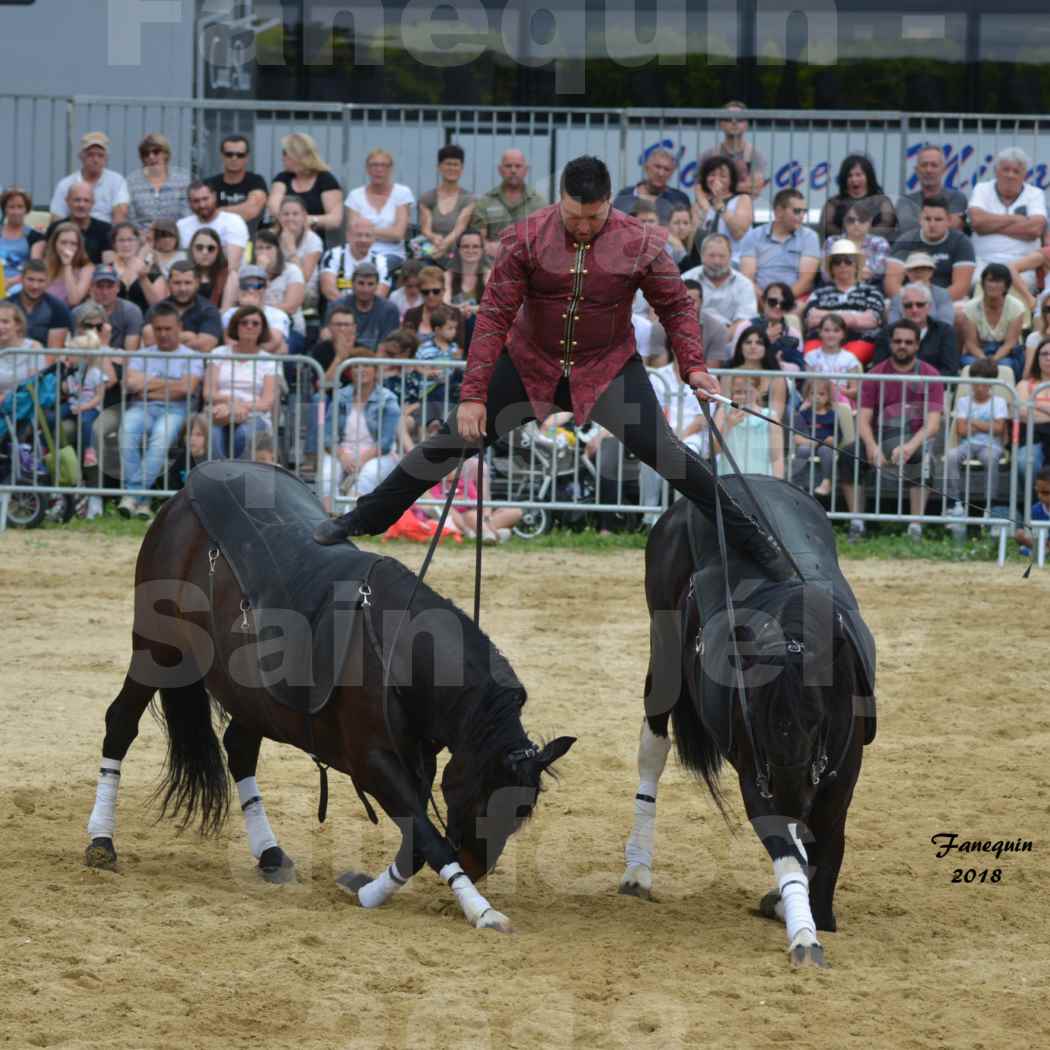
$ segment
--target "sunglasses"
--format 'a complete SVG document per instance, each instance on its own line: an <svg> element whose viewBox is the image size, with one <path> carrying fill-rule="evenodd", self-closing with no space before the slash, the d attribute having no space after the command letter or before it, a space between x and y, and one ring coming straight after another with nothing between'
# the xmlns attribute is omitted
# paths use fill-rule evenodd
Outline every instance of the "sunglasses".
<svg viewBox="0 0 1050 1050"><path fill-rule="evenodd" d="M266 287L266 283L258 280L252 280L248 281L240 281L240 288L243 290L261 290Z"/></svg>
<svg viewBox="0 0 1050 1050"><path fill-rule="evenodd" d="M150 147L143 149L140 153L141 156L146 157L159 154L165 154L166 150L161 147Z"/></svg>
<svg viewBox="0 0 1050 1050"><path fill-rule="evenodd" d="M101 331L104 327L104 322L84 322L79 327L85 330Z"/></svg>
<svg viewBox="0 0 1050 1050"><path fill-rule="evenodd" d="M854 258L850 256L844 256L842 257L835 257L830 260L830 265L833 266L848 264L849 265L854 265Z"/></svg>
<svg viewBox="0 0 1050 1050"><path fill-rule="evenodd" d="M805 215L807 211L806 207L794 207L789 210L796 215Z"/></svg>
<svg viewBox="0 0 1050 1050"><path fill-rule="evenodd" d="M443 288L420 288L421 293L425 295L438 295L443 294Z"/></svg>
<svg viewBox="0 0 1050 1050"><path fill-rule="evenodd" d="M902 307L905 309L917 309L928 305L923 301L908 301L906 302L902 302Z"/></svg>
<svg viewBox="0 0 1050 1050"><path fill-rule="evenodd" d="M248 155L247 151L235 151L223 150L223 157L234 159L242 159L247 157Z"/></svg>
<svg viewBox="0 0 1050 1050"><path fill-rule="evenodd" d="M783 299L774 297L767 297L765 301L767 306L774 308L778 308L784 306L785 301Z"/></svg>
<svg viewBox="0 0 1050 1050"><path fill-rule="evenodd" d="M193 251L218 252L218 246L206 243L198 243L193 246Z"/></svg>

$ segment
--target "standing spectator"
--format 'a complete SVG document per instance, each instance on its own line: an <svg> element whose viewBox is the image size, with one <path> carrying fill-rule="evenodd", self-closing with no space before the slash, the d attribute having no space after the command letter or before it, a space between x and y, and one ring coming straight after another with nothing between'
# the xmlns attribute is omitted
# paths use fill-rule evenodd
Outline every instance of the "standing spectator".
<svg viewBox="0 0 1050 1050"><path fill-rule="evenodd" d="M206 179L206 184L215 192L220 210L238 215L247 224L250 234L254 235L262 212L267 202L267 184L262 176L248 169L250 146L247 138L239 134L231 134L224 138L221 145L223 171Z"/></svg>
<svg viewBox="0 0 1050 1050"><path fill-rule="evenodd" d="M123 222L115 225L112 232L111 249L103 254L104 265L114 267L120 282L119 295L135 305L143 313L168 296L167 282L156 263L151 266L147 261L142 237L134 223Z"/></svg>
<svg viewBox="0 0 1050 1050"><path fill-rule="evenodd" d="M822 498L831 494L836 457L836 444L846 444L853 434L842 432L840 421L844 418L853 421L847 410L844 417L837 412L837 390L833 380L813 378L806 381L803 393L804 399L799 409L793 442L796 454L791 480L796 486L804 488L812 470L811 462L816 460L812 495Z"/></svg>
<svg viewBox="0 0 1050 1050"><path fill-rule="evenodd" d="M633 206L637 200L644 200L653 204L660 222L665 225L669 222L672 209L676 207L692 207L688 196L681 190L668 185L677 165L673 154L665 148L657 147L649 152L645 159L643 167L643 179L635 185L622 189L613 201L613 207L628 214L633 214Z"/></svg>
<svg viewBox="0 0 1050 1050"><path fill-rule="evenodd" d="M752 319L752 323L764 331L782 367L791 365L800 370L804 370L805 364L801 345L802 341L798 318L790 312L795 308L795 300L790 286L781 282L771 282L762 294L760 305L761 313Z"/></svg>
<svg viewBox="0 0 1050 1050"><path fill-rule="evenodd" d="M52 223L70 216L67 200L69 191L75 183L83 183L91 188L93 195L93 205L90 215L103 223L113 224L127 220L130 198L127 182L120 173L107 168L109 139L103 132L88 132L81 137L79 156L81 164L80 170L60 180L55 187L50 206Z"/></svg>
<svg viewBox="0 0 1050 1050"><path fill-rule="evenodd" d="M161 305L174 307L180 323L179 342L197 352L208 353L223 340L223 325L219 312L213 304L199 294L200 285L193 263L187 259L173 264L169 279L170 297ZM148 345L154 340L148 324L143 330L143 342ZM154 306L150 316L159 308Z"/></svg>
<svg viewBox="0 0 1050 1050"><path fill-rule="evenodd" d="M916 190L903 195L897 200L896 211L900 235L907 234L914 236L920 225L923 202L929 198L944 197L947 207L949 229L964 233L968 203L965 193L944 184L946 166L945 150L936 145L928 143L921 147L915 156L915 175L919 184Z"/></svg>
<svg viewBox="0 0 1050 1050"><path fill-rule="evenodd" d="M849 328L849 339L845 347L853 352L862 364L871 359L885 309L885 301L881 292L873 285L860 281L860 272L864 257L849 239L841 239L833 242L825 265L832 276L832 283L821 285L808 300L802 315L803 328L808 339L816 338L822 320L832 312L840 317Z"/></svg>
<svg viewBox="0 0 1050 1050"><path fill-rule="evenodd" d="M204 381L203 400L211 415L212 453L219 458L241 458L253 451L257 435L272 432L271 414L276 400L280 362L269 359L242 361L230 360L231 355L260 355L271 338L266 317L257 305L240 306L229 320L225 344L216 348L210 356Z"/></svg>
<svg viewBox="0 0 1050 1050"><path fill-rule="evenodd" d="M963 367L983 358L989 358L997 365L1001 362L1010 366L1018 380L1022 377L1026 355L1020 338L1026 310L1015 297L1008 295L1014 275L1007 266L994 262L985 265L979 280L983 296L975 297L966 303L959 317L959 326L963 344L961 362Z"/></svg>
<svg viewBox="0 0 1050 1050"><path fill-rule="evenodd" d="M91 301L103 309L111 333L106 345L123 350L134 351L139 349L143 325L143 315L139 307L125 299L119 297L120 285L119 274L113 266L102 265L94 268L91 289Z"/></svg>
<svg viewBox="0 0 1050 1050"><path fill-rule="evenodd" d="M702 265L683 274L683 279L697 280L703 288L703 301L706 309L719 315L730 333L748 325L757 312L757 304L753 282L731 267L731 240L723 234L716 233L707 235L701 247Z"/></svg>
<svg viewBox="0 0 1050 1050"><path fill-rule="evenodd" d="M354 272L359 265L367 263L375 267L378 277L377 295L385 299L390 291L389 257L375 247L374 227L371 221L350 210L347 222L347 240L344 245L330 249L323 256L320 265L320 291L322 298L328 302L333 302L350 293Z"/></svg>
<svg viewBox="0 0 1050 1050"><path fill-rule="evenodd" d="M112 227L109 223L101 221L92 216L94 197L90 185L82 182L75 182L70 185L66 198L69 219L57 220L51 223L44 236L49 239L56 228L63 224L72 224L80 231L88 257L93 264L101 263L103 253L110 248ZM44 245L40 244L34 248L37 257L43 257Z"/></svg>
<svg viewBox="0 0 1050 1050"><path fill-rule="evenodd" d="M338 300L337 304L348 306L353 314L357 329L357 343L374 351L383 337L399 326L400 318L397 307L377 295L379 276L377 268L373 264L365 262L357 266L354 272L350 295ZM444 288L439 286L439 295ZM441 304L439 298L434 305Z"/></svg>
<svg viewBox="0 0 1050 1050"><path fill-rule="evenodd" d="M954 430L959 443L946 453L945 462L948 497L956 501L952 512L965 516L965 508L960 500L963 484L960 477L962 465L973 458L985 467L985 502L990 503L997 491L999 460L1003 452L1009 414L1006 398L994 393L990 382L975 382L972 386L961 390L954 407ZM998 373L997 366L987 359L974 362L969 373L971 379L996 380Z"/></svg>
<svg viewBox="0 0 1050 1050"><path fill-rule="evenodd" d="M1044 338L1039 345L1032 360L1028 376L1017 384L1018 403L1024 413L1021 418L1022 432L1027 435L1027 424L1030 419L1034 421L1034 442L1030 445L1024 444L1015 451L1019 471L1025 471L1030 459L1032 472L1037 475L1050 461L1047 454L1050 449L1050 390L1036 391L1039 386L1050 381L1050 338Z"/></svg>
<svg viewBox="0 0 1050 1050"><path fill-rule="evenodd" d="M501 180L499 185L485 194L477 201L469 228L481 231L485 244L485 254L494 259L498 251L499 235L507 228L546 205L546 201L540 193L527 185L526 180L529 167L524 155L519 149L508 149L502 154L498 169Z"/></svg>
<svg viewBox="0 0 1050 1050"><path fill-rule="evenodd" d="M127 402L121 419L119 443L124 488L135 490L149 490L165 470L169 451L184 431L189 407L203 377L204 365L202 357L180 341L180 319L178 310L172 305L162 302L150 312L150 327L156 342L143 348L148 352L159 351L166 356L132 358L128 363L124 379ZM125 517L133 516L148 520L152 517L149 497L136 497L128 494L119 501L118 510Z"/></svg>
<svg viewBox="0 0 1050 1050"><path fill-rule="evenodd" d="M872 232L892 243L898 230L896 216L892 203L880 186L871 160L863 154L850 154L842 161L837 178L838 194L828 199L822 212L821 227L821 239L846 236L844 221L847 210L857 202L870 200L873 217Z"/></svg>
<svg viewBox="0 0 1050 1050"><path fill-rule="evenodd" d="M329 231L340 230L343 225L342 189L326 163L320 158L315 141L309 134L294 132L281 139L283 169L273 180L267 205L270 215L279 215L285 197L293 194L302 200L306 210L308 226L322 237Z"/></svg>
<svg viewBox="0 0 1050 1050"><path fill-rule="evenodd" d="M861 280L882 289L886 271L887 257L890 247L885 238L872 235L870 231L875 214L874 206L871 200L863 200L849 205L844 216L845 239L850 240L863 258L861 265ZM824 243L823 249L826 258L837 238L829 236ZM824 282L830 282L833 276L823 268L821 275Z"/></svg>
<svg viewBox="0 0 1050 1050"><path fill-rule="evenodd" d="M805 197L794 188L778 191L773 201L774 220L766 225L752 229L745 237L740 249L740 270L762 290L775 281L788 284L797 300L805 297L812 289L820 258L820 247L816 234L803 225L807 211Z"/></svg>
<svg viewBox="0 0 1050 1050"><path fill-rule="evenodd" d="M933 283L936 264L933 258L924 252L913 252L905 258L902 266L907 282L903 287L923 286L929 294L931 316L942 323L954 327L956 323L956 305L947 289ZM887 313L887 322L891 323L905 316L902 307L903 290L895 294L890 301Z"/></svg>
<svg viewBox="0 0 1050 1050"><path fill-rule="evenodd" d="M304 304L309 310L315 310L319 300L319 264L325 247L319 235L309 228L307 211L304 202L296 194L284 196L278 215L278 228L280 244L286 260L295 263L303 273L306 289Z"/></svg>
<svg viewBox="0 0 1050 1050"><path fill-rule="evenodd" d="M457 307L466 318L476 313L482 298L489 270L484 258L484 244L480 233L469 229L459 237L451 263L445 273L445 303Z"/></svg>
<svg viewBox="0 0 1050 1050"><path fill-rule="evenodd" d="M48 268L42 260L30 259L24 265L21 291L6 300L16 305L25 317L25 334L40 345L50 348L59 348L63 347L72 327L72 318L66 303L47 293L48 279Z"/></svg>
<svg viewBox="0 0 1050 1050"><path fill-rule="evenodd" d="M996 157L993 180L975 185L970 200L969 216L974 235L973 242L979 275L989 263L1002 263L1010 269L1013 285L1018 285L1030 292L1035 286L1035 270L1046 264L1041 249L1042 239L1047 227L1047 211L1044 191L1024 181L1031 164L1028 156L1020 148L1010 147L999 152Z"/></svg>
<svg viewBox="0 0 1050 1050"><path fill-rule="evenodd" d="M188 253L190 262L198 281L198 293L218 309L225 309L232 305L236 298L235 282L230 280L230 268L218 233L210 227L203 227L191 237Z"/></svg>
<svg viewBox="0 0 1050 1050"><path fill-rule="evenodd" d="M382 149L373 149L366 158L367 184L356 188L348 194L345 203L352 217L362 217L373 225L374 252L387 257L391 266L405 258L406 251L405 244L410 217L411 206L415 204L415 197L410 187L393 181L394 160L390 153Z"/></svg>
<svg viewBox="0 0 1050 1050"><path fill-rule="evenodd" d="M78 227L70 222L61 222L50 232L44 254L48 283L47 292L72 308L83 301L90 289L93 266L85 250L83 237Z"/></svg>
<svg viewBox="0 0 1050 1050"><path fill-rule="evenodd" d="M278 306L268 305L266 301L269 287L269 275L262 266L251 264L241 268L238 277L238 303L239 307L252 306L258 308L263 314L267 323L267 331L261 340L261 348L264 353L276 355L287 353L291 334L291 320L288 314ZM222 314L223 329L227 329L237 312L238 307L231 307Z"/></svg>
<svg viewBox="0 0 1050 1050"><path fill-rule="evenodd" d="M718 123L724 137L722 143L703 152L699 159L700 164L712 157L723 157L733 162L737 170L737 181L739 192L749 194L753 197L761 193L767 180L768 163L764 155L745 138L749 126L746 119L734 116L728 116ZM728 111L741 111L747 108L744 103L737 101L728 101L723 108Z"/></svg>
<svg viewBox="0 0 1050 1050"><path fill-rule="evenodd" d="M432 312L444 306L445 286L445 275L443 270L436 266L427 266L420 272L420 291L422 298L422 304L407 311L402 319L402 324L416 332L421 341L434 331L431 320ZM455 316L458 323L456 341L461 346L467 346L465 319L458 307L447 307Z"/></svg>
<svg viewBox="0 0 1050 1050"><path fill-rule="evenodd" d="M475 198L471 192L462 188L459 183L463 172L465 154L460 146L452 144L440 147L437 157L437 166L440 177L437 187L422 194L418 200L419 223L421 235L429 246L429 254L436 258L442 258L450 254L469 224L474 212Z"/></svg>
<svg viewBox="0 0 1050 1050"><path fill-rule="evenodd" d="M952 376L959 374L960 358L954 325L932 315L933 300L930 286L920 282L908 283L895 301L900 306L896 312L892 308L888 319L890 326L903 316L915 323L920 330L920 347L918 359L934 367L941 375ZM877 364L890 358L890 338L888 329L879 334L872 363Z"/></svg>
<svg viewBox="0 0 1050 1050"><path fill-rule="evenodd" d="M171 165L171 144L166 137L158 133L150 133L139 143L138 152L144 167L130 173L127 178L130 201L128 218L143 230L159 219L177 221L189 213L186 195L191 179L187 171Z"/></svg>
<svg viewBox="0 0 1050 1050"><path fill-rule="evenodd" d="M399 285L389 296L388 300L396 306L402 319L408 310L421 306L423 298L420 292L420 276L426 265L421 259L408 259L398 270Z"/></svg>
<svg viewBox="0 0 1050 1050"><path fill-rule="evenodd" d="M215 191L203 181L196 181L188 187L187 197L192 214L178 221L181 247L188 249L193 235L203 227L214 229L219 235L231 271L239 270L249 238L248 226L240 216L228 211L220 211L217 206L218 201Z"/></svg>
<svg viewBox="0 0 1050 1050"><path fill-rule="evenodd" d="M737 168L730 160L717 156L706 159L701 166L694 188L695 202L693 206L693 217L699 238L704 242L710 233L723 234L730 242L733 265L739 265L741 243L753 224L753 208L751 195L738 191Z"/></svg>
<svg viewBox="0 0 1050 1050"><path fill-rule="evenodd" d="M730 369L779 372L783 370L765 334L760 327L753 326L744 330L741 334L728 365ZM788 380L776 376L755 377L758 402L771 410L775 418L783 420L788 396ZM731 394L732 375L722 375L722 386L726 394Z"/></svg>
<svg viewBox="0 0 1050 1050"><path fill-rule="evenodd" d="M859 376L864 372L860 360L844 345L848 332L847 324L841 316L835 313L825 313L817 329L819 344L804 354L805 371L824 374L850 374ZM858 380L834 380L840 399L845 398L854 408L858 395Z"/></svg>
<svg viewBox="0 0 1050 1050"><path fill-rule="evenodd" d="M291 322L288 338L288 350L294 354L301 354L305 347L305 320L302 309L305 297L305 282L299 266L285 259L277 234L271 231L260 231L254 240L253 255L256 264L264 270L268 281L263 296L263 305L281 310Z"/></svg>
<svg viewBox="0 0 1050 1050"><path fill-rule="evenodd" d="M946 290L953 302L961 302L969 297L975 268L975 252L969 237L950 226L949 200L945 195L924 198L919 215L919 230L903 235L896 240L891 258L887 261L885 291L887 296L895 296L903 284L906 260L914 253L922 253L932 258L935 268L931 279L935 285Z"/></svg>
<svg viewBox="0 0 1050 1050"><path fill-rule="evenodd" d="M917 517L924 513L928 493L924 483L929 474L932 442L940 428L944 399L943 383L904 382L864 383L858 420L858 431L869 465L902 473L908 492L911 515ZM870 375L893 375L938 376L936 369L917 359L920 342L919 328L912 321L903 319L890 327L890 358L871 369ZM851 514L859 513L860 487L844 483L843 488ZM849 531L851 541L863 536L866 527L860 518L852 518ZM923 526L915 521L908 525L909 537L921 540Z"/></svg>
<svg viewBox="0 0 1050 1050"><path fill-rule="evenodd" d="M25 352L41 348L40 342L27 336L27 318L21 307L14 300L0 301L0 399L6 396L8 392L47 366L45 354L31 355ZM24 352L15 354L3 354L7 350Z"/></svg>
<svg viewBox="0 0 1050 1050"><path fill-rule="evenodd" d="M3 267L5 291L7 295L14 295L20 290L22 270L26 262L31 256L31 250L35 243L46 241L42 234L25 223L26 216L32 211L32 197L27 191L17 186L10 186L0 196L0 209L4 218L0 230L0 263Z"/></svg>

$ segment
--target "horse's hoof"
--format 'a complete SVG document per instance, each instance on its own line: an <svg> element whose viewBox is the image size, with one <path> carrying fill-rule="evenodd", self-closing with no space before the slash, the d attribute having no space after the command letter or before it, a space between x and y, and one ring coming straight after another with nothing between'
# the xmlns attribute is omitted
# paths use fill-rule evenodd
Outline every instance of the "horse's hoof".
<svg viewBox="0 0 1050 1050"><path fill-rule="evenodd" d="M348 871L336 879L336 885L345 892L351 895L356 899L359 892L363 887L373 881L372 877L366 874L358 872Z"/></svg>
<svg viewBox="0 0 1050 1050"><path fill-rule="evenodd" d="M86 850L85 859L85 866L105 870L116 870L117 855L111 838L103 837L93 838Z"/></svg>
<svg viewBox="0 0 1050 1050"><path fill-rule="evenodd" d="M478 919L475 924L475 928L480 929L489 929L504 933L511 933L513 930L510 920L507 916L495 910L490 908L483 913Z"/></svg>
<svg viewBox="0 0 1050 1050"><path fill-rule="evenodd" d="M618 892L622 895L632 896L642 900L653 901L652 892L652 879L651 870L643 865L636 865L626 870L620 882Z"/></svg>
<svg viewBox="0 0 1050 1050"><path fill-rule="evenodd" d="M295 869L294 862L278 846L267 848L259 858L258 869L260 876L270 884L286 884L295 881Z"/></svg>
<svg viewBox="0 0 1050 1050"><path fill-rule="evenodd" d="M790 962L793 969L812 967L823 969L828 967L823 948L819 943L811 945L797 945L790 950Z"/></svg>
<svg viewBox="0 0 1050 1050"><path fill-rule="evenodd" d="M781 919L782 915L778 913L777 908L781 901L780 893L775 890L768 893L761 899L758 909L760 915L768 919L777 920Z"/></svg>

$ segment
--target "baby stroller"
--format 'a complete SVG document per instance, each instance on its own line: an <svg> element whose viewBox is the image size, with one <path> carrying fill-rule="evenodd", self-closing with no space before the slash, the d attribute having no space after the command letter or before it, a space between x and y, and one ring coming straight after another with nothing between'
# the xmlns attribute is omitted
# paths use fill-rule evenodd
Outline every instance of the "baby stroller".
<svg viewBox="0 0 1050 1050"><path fill-rule="evenodd" d="M495 444L490 453L490 483L492 498L515 502L572 502L580 505L579 510L553 510L542 507L524 507L522 519L513 528L514 534L525 540L547 533L556 525L576 531L582 530L587 525L588 505L594 501L596 482L593 464L576 449L583 439L574 431L562 427L542 429L536 422L531 422Z"/></svg>
<svg viewBox="0 0 1050 1050"><path fill-rule="evenodd" d="M19 384L0 401L0 485L32 486L35 491L13 491L7 497L6 520L15 527L36 528L47 519L65 523L72 517L75 509L74 495L49 491L56 485L75 487L80 481L79 464L73 446L56 446L58 378L53 367Z"/></svg>

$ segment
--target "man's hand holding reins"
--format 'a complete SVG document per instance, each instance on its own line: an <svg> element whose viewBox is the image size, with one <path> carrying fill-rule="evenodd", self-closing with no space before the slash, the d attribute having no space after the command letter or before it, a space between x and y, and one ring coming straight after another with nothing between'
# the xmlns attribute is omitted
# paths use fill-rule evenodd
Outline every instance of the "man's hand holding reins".
<svg viewBox="0 0 1050 1050"><path fill-rule="evenodd" d="M457 410L457 423L460 437L466 442L480 444L484 438L487 415L486 405L480 402L472 401L465 401L460 404Z"/></svg>
<svg viewBox="0 0 1050 1050"><path fill-rule="evenodd" d="M688 382L698 398L703 401L710 400L712 396L721 395L722 391L719 379L706 371L695 370L689 373Z"/></svg>

